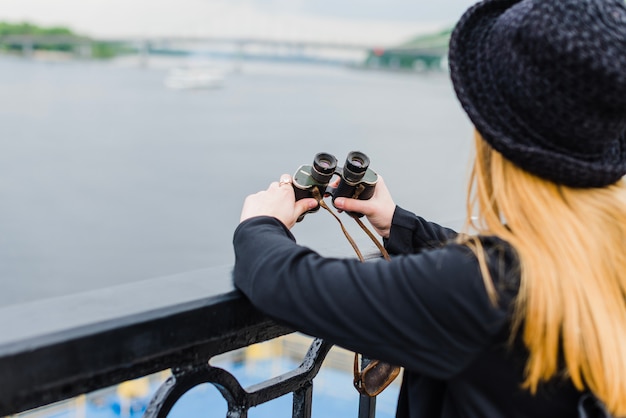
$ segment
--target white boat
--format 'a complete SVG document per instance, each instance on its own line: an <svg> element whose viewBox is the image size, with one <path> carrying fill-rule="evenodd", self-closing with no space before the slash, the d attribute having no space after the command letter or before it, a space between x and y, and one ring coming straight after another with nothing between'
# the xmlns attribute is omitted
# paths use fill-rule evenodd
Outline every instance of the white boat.
<svg viewBox="0 0 626 418"><path fill-rule="evenodd" d="M172 89L209 89L222 87L224 80L224 74L220 70L213 67L178 67L170 70L164 82L165 86Z"/></svg>

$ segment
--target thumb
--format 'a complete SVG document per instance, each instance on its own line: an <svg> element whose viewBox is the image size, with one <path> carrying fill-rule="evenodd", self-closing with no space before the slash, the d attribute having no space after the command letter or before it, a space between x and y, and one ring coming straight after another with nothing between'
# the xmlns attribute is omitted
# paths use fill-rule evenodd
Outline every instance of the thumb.
<svg viewBox="0 0 626 418"><path fill-rule="evenodd" d="M368 216L369 208L368 201L363 200L351 199L341 197L336 199L333 203L336 208L344 211L351 212L357 212Z"/></svg>
<svg viewBox="0 0 626 418"><path fill-rule="evenodd" d="M295 206L296 212L298 216L302 215L303 214L309 210L316 208L318 204L317 200L312 198L306 198L296 201Z"/></svg>

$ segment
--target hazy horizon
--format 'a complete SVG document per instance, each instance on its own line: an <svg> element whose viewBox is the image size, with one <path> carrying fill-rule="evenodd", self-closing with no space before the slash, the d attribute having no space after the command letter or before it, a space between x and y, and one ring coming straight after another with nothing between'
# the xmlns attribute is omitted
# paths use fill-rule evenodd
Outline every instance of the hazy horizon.
<svg viewBox="0 0 626 418"><path fill-rule="evenodd" d="M386 44L401 42L417 34L431 31L453 25L473 0L447 0L410 2L405 0L397 0L360 2L353 0L334 2L330 0L83 0L3 0L3 10L0 14L0 20L15 22L26 21L42 25L62 25L89 36L112 37L137 36L188 36L259 37L273 39L296 39L300 40Z"/></svg>

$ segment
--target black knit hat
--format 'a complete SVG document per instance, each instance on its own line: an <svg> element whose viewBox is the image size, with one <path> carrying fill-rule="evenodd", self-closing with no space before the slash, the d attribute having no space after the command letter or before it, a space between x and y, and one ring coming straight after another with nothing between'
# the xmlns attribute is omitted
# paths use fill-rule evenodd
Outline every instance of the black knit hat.
<svg viewBox="0 0 626 418"><path fill-rule="evenodd" d="M491 146L516 165L536 175L554 182L574 187L599 187L614 183L626 174L626 6L624 0L486 0L470 8L463 16L453 32L450 43L449 58L452 81L459 100L478 131Z"/></svg>

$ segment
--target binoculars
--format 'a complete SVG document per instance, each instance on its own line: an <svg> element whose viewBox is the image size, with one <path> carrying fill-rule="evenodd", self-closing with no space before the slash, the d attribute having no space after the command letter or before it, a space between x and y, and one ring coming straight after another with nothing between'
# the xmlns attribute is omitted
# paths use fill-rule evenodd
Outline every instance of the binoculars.
<svg viewBox="0 0 626 418"><path fill-rule="evenodd" d="M319 153L314 157L313 164L300 166L294 174L292 182L296 200L315 197L315 188L322 198L326 195L332 196L332 201L339 197L352 198L366 200L372 197L378 176L373 170L369 169L370 159L364 154L357 151L349 152L344 167L337 166L337 159L333 155L326 153ZM334 175L340 176L340 180L337 187L329 187L329 183ZM319 206L307 212L308 213L319 211ZM352 213L356 216L362 216L362 214ZM302 220L303 216L298 221Z"/></svg>

